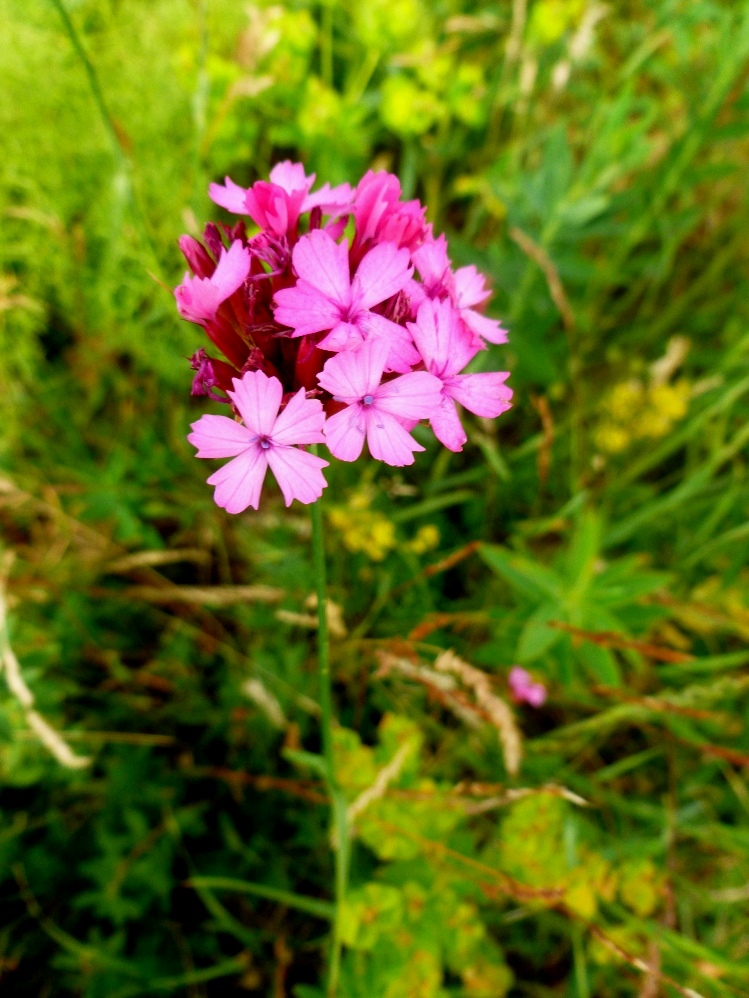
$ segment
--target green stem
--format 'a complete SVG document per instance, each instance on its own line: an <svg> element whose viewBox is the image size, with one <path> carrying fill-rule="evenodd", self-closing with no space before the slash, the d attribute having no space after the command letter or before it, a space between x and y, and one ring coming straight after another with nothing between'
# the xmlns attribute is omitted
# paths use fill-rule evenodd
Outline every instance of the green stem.
<svg viewBox="0 0 749 998"><path fill-rule="evenodd" d="M332 737L332 689L330 668L329 635L327 613L327 595L324 541L321 503L319 500L311 505L313 559L313 570L317 600L318 627L317 632L318 655L319 696L322 713L322 731L323 753L330 785L335 783Z"/></svg>
<svg viewBox="0 0 749 998"><path fill-rule="evenodd" d="M327 784L332 804L332 823L335 856L334 912L326 994L328 998L335 998L338 991L342 945L340 929L342 909L346 891L349 846L347 820L347 804L336 781L332 737L332 687L330 665L329 635L327 615L327 595L325 553L321 501L311 504L313 563L313 571L317 596L319 697L321 708L322 740Z"/></svg>

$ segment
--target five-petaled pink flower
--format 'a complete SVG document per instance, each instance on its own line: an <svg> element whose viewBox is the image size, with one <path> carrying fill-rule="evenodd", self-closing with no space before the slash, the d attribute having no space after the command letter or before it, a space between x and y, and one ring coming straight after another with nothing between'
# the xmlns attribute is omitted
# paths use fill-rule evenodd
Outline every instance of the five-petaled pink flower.
<svg viewBox="0 0 749 998"><path fill-rule="evenodd" d="M477 345L481 345L484 340L494 344L507 343L507 332L500 325L499 321L488 317L473 307L482 304L491 296L491 291L485 287L485 277L472 265L460 268L453 273L447 251L447 244L444 234L437 239L428 240L412 252L412 258L423 284L411 280L407 289L417 307L425 297L440 299L449 297L466 326L478 337Z"/></svg>
<svg viewBox="0 0 749 998"><path fill-rule="evenodd" d="M510 372L460 373L478 351L474 338L464 326L450 300L436 301L425 299L419 307L416 323L409 323L409 328L424 361L426 369L441 381L441 402L429 420L437 438L451 451L461 451L467 438L454 403L459 403L472 413L487 418L494 418L511 406L512 390L504 383Z"/></svg>
<svg viewBox="0 0 749 998"><path fill-rule="evenodd" d="M330 331L317 345L321 349L333 352L356 350L371 336L381 338L390 345L385 366L388 371L407 373L420 360L406 329L371 309L397 294L408 282L412 273L408 251L388 242L378 244L363 257L352 280L350 276L348 244L338 244L324 230L314 230L299 240L294 249L292 259L298 280L295 286L277 292L274 315L277 322L292 328L295 337Z"/></svg>
<svg viewBox="0 0 749 998"><path fill-rule="evenodd" d="M249 274L251 263L250 252L237 241L232 243L228 250L222 249L218 263L211 277L191 277L186 273L181 284L174 291L179 313L184 318L192 322L202 324L213 319L220 305L240 288Z"/></svg>
<svg viewBox="0 0 749 998"><path fill-rule="evenodd" d="M508 677L508 681L513 699L519 703L525 702L534 707L540 707L546 701L546 687L541 683L535 682L527 671L518 665L511 667Z"/></svg>
<svg viewBox="0 0 749 998"><path fill-rule="evenodd" d="M266 472L269 465L278 482L288 507L294 498L305 504L317 501L327 484L321 470L328 462L295 446L325 442L322 430L325 418L321 402L307 399L302 388L279 414L283 391L280 380L258 371L245 373L241 379L233 379L234 391L228 392L245 425L221 415L204 415L194 423L188 439L198 450L197 458L234 458L208 478L207 483L215 486L214 501L230 513L240 513L250 506L257 509Z"/></svg>
<svg viewBox="0 0 749 998"><path fill-rule="evenodd" d="M327 445L333 455L343 461L355 461L361 453L365 436L371 456L395 467L413 464L415 452L424 450L405 428L402 421L414 422L431 415L440 402L441 381L425 371L409 373L381 383L389 347L382 340L369 340L355 352L343 352L328 360L318 379L320 386L331 393L336 401L347 403L347 407L326 420L324 429Z"/></svg>

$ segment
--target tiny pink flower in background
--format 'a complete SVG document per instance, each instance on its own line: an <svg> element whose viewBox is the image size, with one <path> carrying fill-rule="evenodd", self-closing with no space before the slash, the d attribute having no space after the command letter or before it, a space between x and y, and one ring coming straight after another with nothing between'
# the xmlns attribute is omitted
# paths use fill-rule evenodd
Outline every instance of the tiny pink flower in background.
<svg viewBox="0 0 749 998"><path fill-rule="evenodd" d="M396 295L408 282L412 273L407 250L399 249L392 243L379 243L363 257L352 280L350 274L348 246L346 242L339 244L324 230L315 230L300 239L294 249L292 259L298 281L294 287L276 292L275 320L281 324L292 328L294 337L329 331L327 336L317 344L320 349L336 352L358 349L370 336L380 337L390 345L386 363L388 370L406 374L420 358L406 329L372 310L376 306Z"/></svg>
<svg viewBox="0 0 749 998"><path fill-rule="evenodd" d="M318 379L320 386L331 393L336 401L347 403L346 408L327 419L324 429L327 445L333 455L343 461L355 461L361 453L365 437L372 457L393 466L412 465L415 452L424 450L404 427L403 421L410 422L429 417L440 402L441 381L426 372L408 373L381 384L389 347L382 340L369 340L356 352L343 352L328 360Z"/></svg>
<svg viewBox="0 0 749 998"><path fill-rule="evenodd" d="M494 418L511 406L512 390L504 383L510 372L489 372L470 374L459 374L478 351L474 338L461 321L450 300L436 301L425 299L419 307L416 323L409 323L408 327L427 370L441 382L440 404L430 418L432 429L439 440L452 451L459 452L467 440L455 403L459 403L472 413L487 418Z"/></svg>
<svg viewBox="0 0 749 998"><path fill-rule="evenodd" d="M513 699L519 703L525 702L534 707L539 707L545 702L547 694L545 686L541 683L535 682L527 671L518 665L511 667L508 677L508 681Z"/></svg>
<svg viewBox="0 0 749 998"><path fill-rule="evenodd" d="M207 483L215 486L214 501L230 513L240 513L250 506L257 510L266 471L270 467L281 489L287 507L295 499L306 504L316 501L327 484L321 470L328 462L295 446L325 442L322 430L325 418L321 402L307 398L302 388L279 414L283 391L280 380L258 371L245 373L241 379L233 379L234 390L228 392L245 425L221 415L204 415L194 423L188 439L197 449L198 458L234 458L210 477Z"/></svg>
<svg viewBox="0 0 749 998"><path fill-rule="evenodd" d="M249 251L237 240L226 250L222 248L218 263L211 277L191 277L186 273L181 284L174 291L179 313L184 318L192 322L201 324L214 318L220 305L242 286L250 271L251 259Z"/></svg>

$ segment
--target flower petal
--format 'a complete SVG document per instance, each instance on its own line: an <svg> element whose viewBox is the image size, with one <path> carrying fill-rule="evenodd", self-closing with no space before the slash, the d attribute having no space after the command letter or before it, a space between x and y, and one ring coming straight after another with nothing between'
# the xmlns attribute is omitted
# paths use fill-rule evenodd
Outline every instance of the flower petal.
<svg viewBox="0 0 749 998"><path fill-rule="evenodd" d="M450 276L450 261L447 254L447 242L443 233L438 239L426 242L412 252L412 258L421 278L423 283L430 293L439 293L444 289L445 283Z"/></svg>
<svg viewBox="0 0 749 998"><path fill-rule="evenodd" d="M325 419L322 403L316 399L307 399L303 387L290 399L286 406L278 415L272 430L271 439L274 445L325 443L325 438L322 431Z"/></svg>
<svg viewBox="0 0 749 998"><path fill-rule="evenodd" d="M245 426L225 416L205 414L191 425L192 432L186 438L197 450L197 458L225 458L237 456L251 444L255 435Z"/></svg>
<svg viewBox="0 0 749 998"><path fill-rule="evenodd" d="M367 441L370 453L374 459L381 460L390 465L399 467L409 465L414 462L414 452L425 450L408 432L395 417L386 412L372 411L368 414L367 423Z"/></svg>
<svg viewBox="0 0 749 998"><path fill-rule="evenodd" d="M294 330L294 337L309 335L332 328L340 321L341 307L331 300L318 289L304 280L299 280L295 287L279 290L275 295L276 306L274 310L274 315L277 322Z"/></svg>
<svg viewBox="0 0 749 998"><path fill-rule="evenodd" d="M441 402L442 384L438 378L423 371L405 374L381 385L376 391L374 406L378 412L385 412L403 419L413 419L430 418Z"/></svg>
<svg viewBox="0 0 749 998"><path fill-rule="evenodd" d="M227 175L224 186L212 182L209 187L209 197L217 204L229 211L236 214L249 214L246 203L247 190L235 184Z"/></svg>
<svg viewBox="0 0 749 998"><path fill-rule="evenodd" d="M295 498L306 505L318 500L327 484L320 469L328 466L328 462L312 454L291 446L272 446L267 453L268 463L282 491L287 508Z"/></svg>
<svg viewBox="0 0 749 998"><path fill-rule="evenodd" d="M285 192L290 194L300 190L308 192L315 179L315 174L306 175L303 164L299 163L292 163L289 159L276 164L271 170L269 176L272 183L282 188Z"/></svg>
<svg viewBox="0 0 749 998"><path fill-rule="evenodd" d="M326 337L321 340L318 345L321 349L332 352L339 352L358 349L365 341L361 330L358 325L347 322L338 322Z"/></svg>
<svg viewBox="0 0 749 998"><path fill-rule="evenodd" d="M340 460L348 462L354 461L360 456L366 434L366 421L361 407L358 403L352 405L330 417L325 421L324 432L328 448L333 455Z"/></svg>
<svg viewBox="0 0 749 998"><path fill-rule="evenodd" d="M324 214L337 214L349 208L353 201L354 191L347 182L332 188L329 183L325 183L318 191L308 194L302 206L302 211L306 212L315 207L320 207Z"/></svg>
<svg viewBox="0 0 749 998"><path fill-rule="evenodd" d="M298 276L320 291L324 296L342 307L347 307L351 300L348 249L347 243L337 244L327 232L317 229L302 237L294 248L292 256L293 264Z"/></svg>
<svg viewBox="0 0 749 998"><path fill-rule="evenodd" d="M507 331L501 327L499 320L492 319L472 309L463 308L460 313L463 320L470 330L488 342L495 344L502 344L507 342L508 338Z"/></svg>
<svg viewBox="0 0 749 998"><path fill-rule="evenodd" d="M451 451L460 452L465 444L467 437L459 417L455 403L449 396L443 395L442 402L432 415L430 423L437 439Z"/></svg>
<svg viewBox="0 0 749 998"><path fill-rule="evenodd" d="M240 513L250 506L257 510L264 479L268 465L266 454L258 445L251 445L246 450L208 478L207 483L215 486L214 501L228 512L234 514Z"/></svg>
<svg viewBox="0 0 749 998"><path fill-rule="evenodd" d="M320 386L342 401L350 403L358 402L368 394L374 395L378 389L389 350L389 343L373 339L365 342L358 350L341 352L327 361L322 372L317 376Z"/></svg>
<svg viewBox="0 0 749 998"><path fill-rule="evenodd" d="M445 392L471 412L484 418L494 418L511 407L512 389L504 383L510 372L486 372L477 374L457 375L444 382Z"/></svg>
<svg viewBox="0 0 749 998"><path fill-rule="evenodd" d="M416 323L408 323L408 328L428 370L440 377L457 373L462 370L478 351L479 347L475 337L465 326L460 316L450 301L432 301L427 299L419 306Z"/></svg>
<svg viewBox="0 0 749 998"><path fill-rule="evenodd" d="M409 331L404 327L374 312L364 312L358 317L357 325L366 335L366 339L377 338L389 343L389 350L384 368L387 372L406 373L421 362L421 357L414 345Z"/></svg>
<svg viewBox="0 0 749 998"><path fill-rule="evenodd" d="M491 289L485 287L485 276L478 271L474 265L459 268L454 274L453 289L454 300L459 309L468 308L485 301L491 296Z"/></svg>
<svg viewBox="0 0 749 998"><path fill-rule="evenodd" d="M413 269L410 265L409 250L397 248L394 243L386 242L377 245L364 256L356 272L352 285L352 302L364 309L369 309L398 293L412 277Z"/></svg>
<svg viewBox="0 0 749 998"><path fill-rule="evenodd" d="M278 413L283 394L281 382L275 377L268 377L260 370L246 373L240 379L233 378L234 391L227 392L238 410L248 429L258 436L270 436Z"/></svg>
<svg viewBox="0 0 749 998"><path fill-rule="evenodd" d="M238 241L234 241L228 251L222 250L217 266L210 280L221 296L220 300L224 301L234 293L243 283L249 274L251 263L250 252Z"/></svg>

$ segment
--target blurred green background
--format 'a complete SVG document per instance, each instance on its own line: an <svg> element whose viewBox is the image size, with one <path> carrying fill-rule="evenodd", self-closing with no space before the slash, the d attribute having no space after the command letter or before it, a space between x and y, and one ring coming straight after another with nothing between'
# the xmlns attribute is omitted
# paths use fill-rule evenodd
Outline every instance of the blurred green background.
<svg viewBox="0 0 749 998"><path fill-rule="evenodd" d="M495 288L489 310L510 328L510 346L493 349L492 364L512 371L515 407L494 424L468 419L469 445L453 456L422 431L427 453L404 472L368 462L331 467L326 495L341 780L353 804L390 764L388 789L359 814L346 919L342 998L639 998L749 995L749 789L749 635L747 443L749 439L749 6L742 0L436 0L388 0L261 3L215 0L0 0L0 523L2 528L0 726L0 985L18 998L257 995L320 998L332 869L323 788L283 750L318 745L308 511L267 488L261 511L232 518L216 508L185 434L206 400L190 399L189 355L202 344L200 329L178 320L170 290L184 271L175 240L221 214L205 197L211 179L252 183L281 158L299 158L324 181L354 183L370 167L397 172L406 197L422 197L456 264L477 263ZM549 691L545 706L501 711L511 664L522 663ZM46 722L67 741L51 745Z"/></svg>

